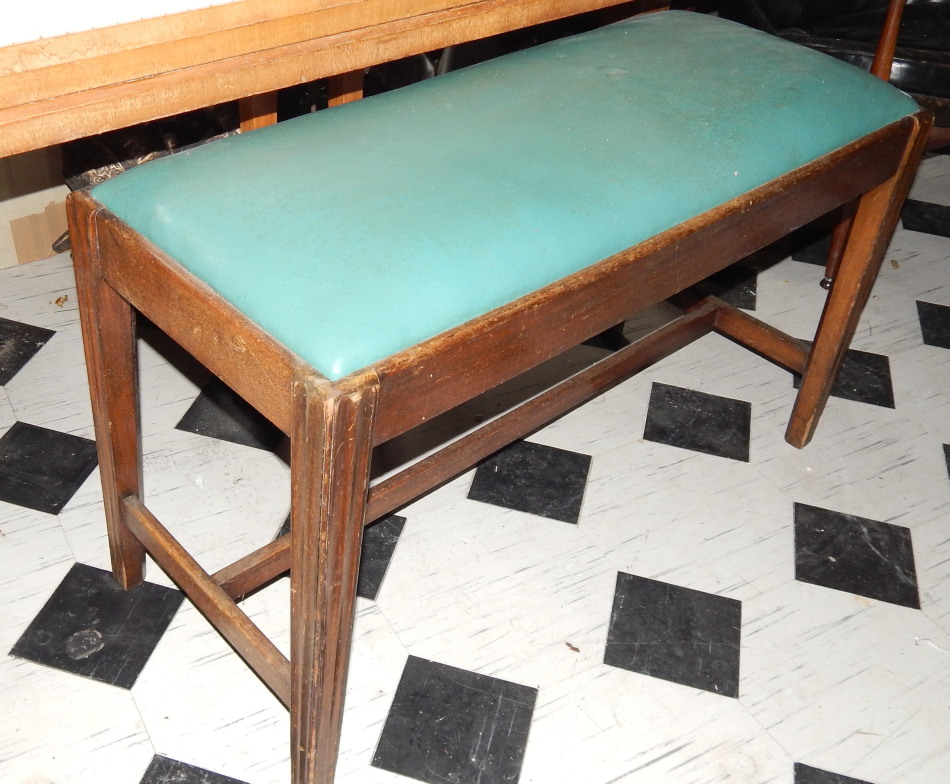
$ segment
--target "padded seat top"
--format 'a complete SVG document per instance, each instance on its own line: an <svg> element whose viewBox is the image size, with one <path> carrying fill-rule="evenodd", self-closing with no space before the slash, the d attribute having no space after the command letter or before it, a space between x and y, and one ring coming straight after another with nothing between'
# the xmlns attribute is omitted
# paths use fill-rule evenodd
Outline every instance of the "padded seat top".
<svg viewBox="0 0 950 784"><path fill-rule="evenodd" d="M530 49L398 90L230 138L142 165L92 189L100 202L326 376L334 380L540 288L659 233L917 110L916 104L902 93L842 62L730 22L687 12L662 12Z"/></svg>

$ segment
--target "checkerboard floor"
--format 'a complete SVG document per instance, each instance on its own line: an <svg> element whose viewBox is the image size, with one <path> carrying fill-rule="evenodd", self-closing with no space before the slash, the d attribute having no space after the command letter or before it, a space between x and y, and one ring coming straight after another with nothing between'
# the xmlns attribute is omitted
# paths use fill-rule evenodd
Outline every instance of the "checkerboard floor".
<svg viewBox="0 0 950 784"><path fill-rule="evenodd" d="M811 445L799 452L782 440L795 389L792 376L712 334L367 529L338 779L347 784L410 782L640 784L935 784L950 781L950 183L950 155L926 159L854 343L854 351ZM287 713L158 568L150 562L147 584L127 594L117 590L110 574L72 271L64 256L0 271L0 558L0 781L12 784L158 784L168 782L271 784L289 781ZM152 327L143 324L141 344L147 503L211 572L286 530L289 503L286 441ZM798 242L769 249L707 284L797 337L809 339L822 304L820 249ZM288 643L288 584L283 578L243 602L248 613L286 650ZM379 470L428 444L430 434L379 450ZM472 405L437 424L443 433L487 414ZM616 333L574 355L572 362L609 350ZM660 309L626 326L628 335L663 317ZM486 407L525 394L514 384Z"/></svg>

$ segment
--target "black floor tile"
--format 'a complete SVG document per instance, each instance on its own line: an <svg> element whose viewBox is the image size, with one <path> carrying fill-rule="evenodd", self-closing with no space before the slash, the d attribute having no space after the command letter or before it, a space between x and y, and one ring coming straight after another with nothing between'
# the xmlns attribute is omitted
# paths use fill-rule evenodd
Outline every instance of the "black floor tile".
<svg viewBox="0 0 950 784"><path fill-rule="evenodd" d="M284 437L281 431L223 383L215 379L206 385L176 427L180 430L270 451L276 450Z"/></svg>
<svg viewBox="0 0 950 784"><path fill-rule="evenodd" d="M624 336L623 331L624 326L622 323L601 332L584 342L584 345L596 348L601 348L611 351L616 351L629 345L629 340Z"/></svg>
<svg viewBox="0 0 950 784"><path fill-rule="evenodd" d="M431 784L500 784L518 781L537 694L537 689L410 656L403 672L372 763L376 767Z"/></svg>
<svg viewBox="0 0 950 784"><path fill-rule="evenodd" d="M757 298L757 285L758 267L751 262L739 262L706 279L693 287L696 291L722 299L735 307L747 310L755 310Z"/></svg>
<svg viewBox="0 0 950 784"><path fill-rule="evenodd" d="M58 514L97 466L96 442L80 437L16 421L0 440L0 500L46 513Z"/></svg>
<svg viewBox="0 0 950 784"><path fill-rule="evenodd" d="M400 536L407 518L392 513L364 527L357 591L357 595L375 602ZM288 516L278 532L278 537L290 533L290 517Z"/></svg>
<svg viewBox="0 0 950 784"><path fill-rule="evenodd" d="M803 504L795 503L795 564L797 580L915 609L920 607L911 533L908 528Z"/></svg>
<svg viewBox="0 0 950 784"><path fill-rule="evenodd" d="M157 754L152 760L139 784L245 784L245 782L226 776L212 772L175 760Z"/></svg>
<svg viewBox="0 0 950 784"><path fill-rule="evenodd" d="M0 317L0 386L6 385L16 374L45 344L54 335L55 331L7 319Z"/></svg>
<svg viewBox="0 0 950 784"><path fill-rule="evenodd" d="M129 591L123 591L109 572L82 564L74 564L48 601L11 650L11 654L41 664L124 688L131 688L183 600L183 595L178 591L146 582Z"/></svg>
<svg viewBox="0 0 950 784"><path fill-rule="evenodd" d="M521 440L509 446L485 460L476 470L467 498L569 523L577 524L591 461L591 456Z"/></svg>
<svg viewBox="0 0 950 784"><path fill-rule="evenodd" d="M794 784L869 784L869 782L846 776L830 772L799 763L795 763L794 770Z"/></svg>
<svg viewBox="0 0 950 784"><path fill-rule="evenodd" d="M910 199L906 199L901 214L902 227L907 230L921 232L950 238L950 205L937 204Z"/></svg>
<svg viewBox="0 0 950 784"><path fill-rule="evenodd" d="M652 388L643 439L717 456L748 462L751 421L751 404L747 402L654 382Z"/></svg>
<svg viewBox="0 0 950 784"><path fill-rule="evenodd" d="M950 349L950 307L921 301L916 302L923 341L927 345Z"/></svg>
<svg viewBox="0 0 950 784"><path fill-rule="evenodd" d="M853 349L849 349L846 353L844 362L830 394L842 399L890 408L895 408L895 402L889 360L887 356ZM793 383L795 388L799 388L801 377L797 374L793 374ZM811 344L807 341L802 341L807 345Z"/></svg>
<svg viewBox="0 0 950 784"><path fill-rule="evenodd" d="M832 221L826 219L807 225L794 233L791 240L792 248L791 256L793 260L818 266L825 267L829 250L833 225Z"/></svg>
<svg viewBox="0 0 950 784"><path fill-rule="evenodd" d="M738 697L741 623L741 603L735 600L620 572L618 576L604 658L606 664L638 673L732 697Z"/></svg>
<svg viewBox="0 0 950 784"><path fill-rule="evenodd" d="M362 597L375 601L407 518L397 515L388 515L366 527L363 536L357 594Z"/></svg>

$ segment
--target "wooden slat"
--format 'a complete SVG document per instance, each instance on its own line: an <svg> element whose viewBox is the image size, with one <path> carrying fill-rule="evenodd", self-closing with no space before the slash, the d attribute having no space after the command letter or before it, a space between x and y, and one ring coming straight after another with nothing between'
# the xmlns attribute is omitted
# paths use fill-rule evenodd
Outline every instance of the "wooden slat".
<svg viewBox="0 0 950 784"><path fill-rule="evenodd" d="M725 307L718 310L715 325L717 331L744 346L765 356L785 368L796 373L803 372L807 356L808 344L795 339L783 332L748 314L731 307Z"/></svg>
<svg viewBox="0 0 950 784"><path fill-rule="evenodd" d="M236 600L249 594L273 579L288 571L290 566L289 554L290 540L289 535L284 535L211 575L211 579L221 587L231 598Z"/></svg>
<svg viewBox="0 0 950 784"><path fill-rule="evenodd" d="M290 706L290 662L218 585L210 577L181 545L141 502L138 498L133 496L124 500L128 526L155 560L182 589L189 598L286 706Z"/></svg>
<svg viewBox="0 0 950 784"><path fill-rule="evenodd" d="M372 487L367 508L367 521L373 521L407 503L430 489L475 465L478 461L627 379L634 374L694 341L712 330L718 304L709 302L575 374L508 412L492 420L471 433Z"/></svg>

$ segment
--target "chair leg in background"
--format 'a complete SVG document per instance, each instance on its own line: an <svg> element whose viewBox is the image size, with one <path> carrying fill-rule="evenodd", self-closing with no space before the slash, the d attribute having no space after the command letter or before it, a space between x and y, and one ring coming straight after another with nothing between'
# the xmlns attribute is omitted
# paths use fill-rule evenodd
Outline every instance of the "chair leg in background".
<svg viewBox="0 0 950 784"><path fill-rule="evenodd" d="M832 232L830 245L826 262L824 277L821 281L821 286L826 289L830 289L837 274L853 223L857 203L853 201L842 206L839 210L839 217Z"/></svg>

